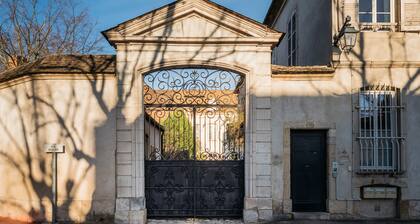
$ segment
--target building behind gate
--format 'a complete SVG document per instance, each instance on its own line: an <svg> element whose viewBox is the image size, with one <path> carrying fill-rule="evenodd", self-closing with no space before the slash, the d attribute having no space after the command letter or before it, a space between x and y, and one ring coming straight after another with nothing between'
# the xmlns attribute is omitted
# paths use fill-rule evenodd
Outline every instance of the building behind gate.
<svg viewBox="0 0 420 224"><path fill-rule="evenodd" d="M228 217L241 218L247 223L304 217L333 219L420 218L420 154L418 150L420 126L420 54L419 17L416 11L420 6L418 0L390 1L273 1L264 25L207 0L180 0L120 24L102 33L116 51L116 55L55 55L0 73L0 168L1 176L0 197L0 216L27 221L51 220L51 156L43 152L44 144L55 143L65 144L65 153L58 156L58 219L77 221L112 219L119 223L146 223L147 218ZM355 48L348 52L333 46L333 39L347 15L352 15L352 23L360 32Z"/></svg>

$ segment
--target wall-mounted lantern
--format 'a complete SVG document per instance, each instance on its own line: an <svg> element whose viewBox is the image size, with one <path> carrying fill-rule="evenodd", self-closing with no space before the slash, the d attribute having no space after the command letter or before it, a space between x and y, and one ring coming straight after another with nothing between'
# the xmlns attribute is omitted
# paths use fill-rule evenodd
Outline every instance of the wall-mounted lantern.
<svg viewBox="0 0 420 224"><path fill-rule="evenodd" d="M358 30L357 30L350 24L351 18L350 16L347 16L345 22L342 27L339 33L339 34L334 36L334 45L335 47L339 47L341 46L342 51L348 52L356 45Z"/></svg>

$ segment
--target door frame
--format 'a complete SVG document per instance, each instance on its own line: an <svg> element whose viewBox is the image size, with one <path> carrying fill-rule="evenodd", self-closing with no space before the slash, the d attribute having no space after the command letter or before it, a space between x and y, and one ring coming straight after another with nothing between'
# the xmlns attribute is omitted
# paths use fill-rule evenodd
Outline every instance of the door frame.
<svg viewBox="0 0 420 224"><path fill-rule="evenodd" d="M309 133L313 132L317 133L322 134L323 144L322 148L323 152L323 158L321 158L325 161L321 164L324 170L323 178L324 180L323 192L324 190L325 201L323 202L324 206L323 205L324 209L321 211L316 211L319 212L326 212L327 210L328 188L327 189L328 183L328 174L327 169L328 165L327 144L327 140L328 130L322 129L293 129L290 133L290 142L291 146L290 157L290 178L291 194L290 196L292 200L292 211L295 212L293 206L292 191L293 193L293 180L292 182L293 174L293 169L294 169L292 161L293 161L294 154L293 141L293 134L301 132L302 133Z"/></svg>
<svg viewBox="0 0 420 224"><path fill-rule="evenodd" d="M282 189L282 195L276 196L274 197L278 197L282 200L283 208L283 213L292 213L291 185L291 139L291 130L322 130L327 132L326 139L326 161L327 165L326 172L327 172L326 179L327 183L326 188L327 192L326 193L326 213L331 211L330 205L338 200L335 200L336 196L335 189L336 191L335 180L333 177L331 172L332 162L334 161L336 150L336 126L334 122L316 122L313 121L309 122L288 122L284 124L283 135L283 157L282 159L284 170L282 179L283 185L278 187ZM277 188L276 185L272 187Z"/></svg>

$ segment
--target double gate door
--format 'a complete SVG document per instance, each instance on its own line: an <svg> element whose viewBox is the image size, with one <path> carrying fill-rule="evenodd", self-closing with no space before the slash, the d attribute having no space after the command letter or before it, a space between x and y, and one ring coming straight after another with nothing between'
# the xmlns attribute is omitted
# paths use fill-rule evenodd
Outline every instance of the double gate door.
<svg viewBox="0 0 420 224"><path fill-rule="evenodd" d="M145 127L145 173L146 205L149 217L241 217L243 209L244 186L244 111L240 91L240 87L243 82L240 75L224 71L204 69L175 69L161 71L148 74L144 77Z"/></svg>

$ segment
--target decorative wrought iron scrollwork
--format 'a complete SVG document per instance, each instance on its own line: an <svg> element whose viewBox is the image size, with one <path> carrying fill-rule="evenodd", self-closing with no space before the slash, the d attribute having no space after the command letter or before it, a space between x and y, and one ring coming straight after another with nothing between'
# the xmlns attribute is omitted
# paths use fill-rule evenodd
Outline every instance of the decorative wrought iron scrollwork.
<svg viewBox="0 0 420 224"><path fill-rule="evenodd" d="M181 69L161 70L147 74L144 78L145 130L145 151L147 160L244 160L244 96L243 86L244 80L241 75L228 71L211 69L195 68Z"/></svg>
<svg viewBox="0 0 420 224"><path fill-rule="evenodd" d="M191 69L180 69L162 70L145 75L144 79L145 131L145 140L144 144L146 163L146 202L149 217L240 217L243 211L244 183L244 147L245 97L243 89L244 80L242 76L233 72L211 69L193 68Z"/></svg>
<svg viewBox="0 0 420 224"><path fill-rule="evenodd" d="M175 105L238 105L237 94L243 82L243 77L240 75L229 71L210 69L191 68L193 69L179 69L161 70L147 74L144 78L144 105L154 105L159 104L166 105L170 104Z"/></svg>

